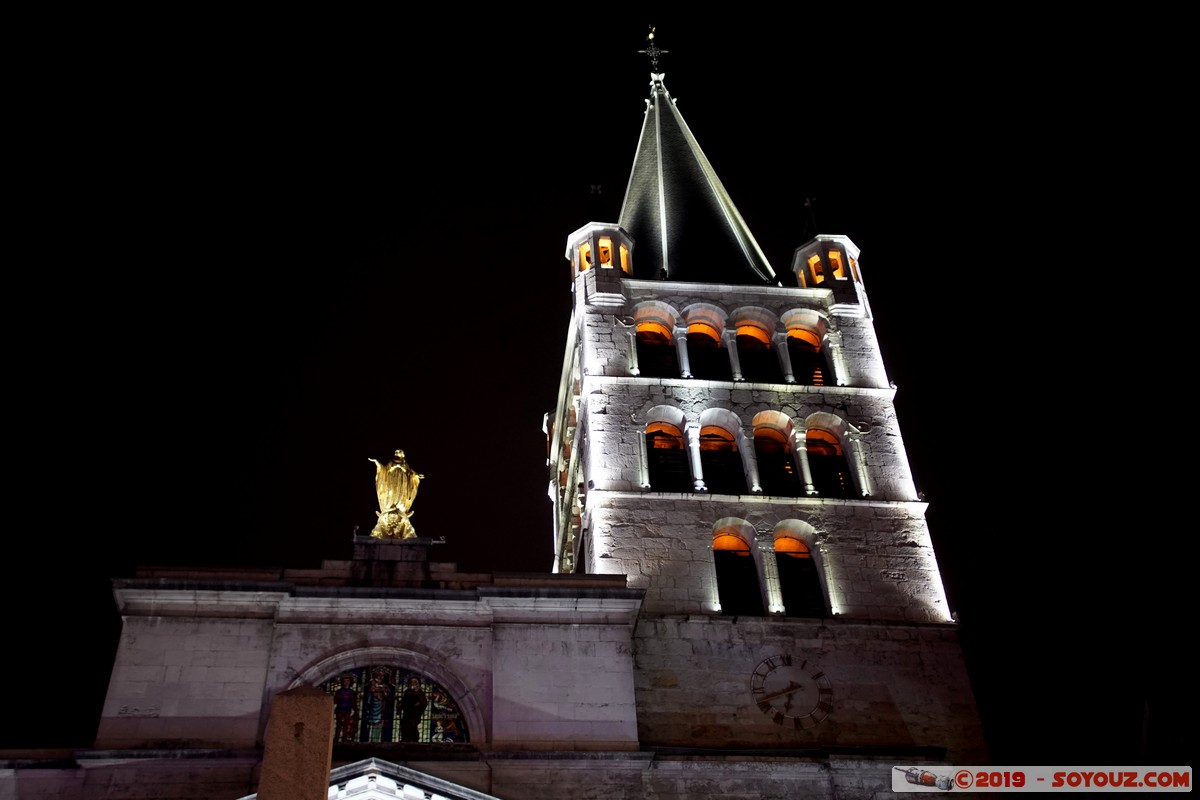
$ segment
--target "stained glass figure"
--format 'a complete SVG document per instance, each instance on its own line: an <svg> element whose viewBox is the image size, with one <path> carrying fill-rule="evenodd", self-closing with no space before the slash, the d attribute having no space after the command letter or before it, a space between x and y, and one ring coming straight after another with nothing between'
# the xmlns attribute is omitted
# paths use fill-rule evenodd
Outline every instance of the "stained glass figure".
<svg viewBox="0 0 1200 800"><path fill-rule="evenodd" d="M335 742L422 743L451 744L467 743L469 739L466 723L458 706L443 687L421 674L393 666L376 664L342 671L324 680L319 686L334 698Z"/></svg>

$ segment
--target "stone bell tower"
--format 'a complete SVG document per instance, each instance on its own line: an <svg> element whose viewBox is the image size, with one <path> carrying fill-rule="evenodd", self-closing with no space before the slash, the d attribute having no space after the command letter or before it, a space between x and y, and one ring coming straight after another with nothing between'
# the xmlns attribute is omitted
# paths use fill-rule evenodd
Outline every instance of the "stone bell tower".
<svg viewBox="0 0 1200 800"><path fill-rule="evenodd" d="M630 587L646 591L634 642L638 729L642 748L688 755L674 768L685 783L719 769L717 758L785 756L772 764L780 780L808 780L814 763L834 770L835 784L875 762L986 764L981 729L920 498L914 484L854 242L841 235L820 235L795 249L787 284L776 275L675 105L661 73L653 72L641 135L618 223L589 222L566 239L574 303L556 409L547 418L550 496L555 516L555 571L627 575Z"/></svg>

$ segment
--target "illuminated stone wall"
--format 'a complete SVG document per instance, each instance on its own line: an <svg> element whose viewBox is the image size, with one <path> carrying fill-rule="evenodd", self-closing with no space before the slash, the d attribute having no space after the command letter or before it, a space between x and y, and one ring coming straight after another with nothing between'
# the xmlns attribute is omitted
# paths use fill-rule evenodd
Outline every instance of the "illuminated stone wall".
<svg viewBox="0 0 1200 800"><path fill-rule="evenodd" d="M840 794L884 792L871 772L869 758L893 759L917 752L929 762L987 763L982 731L925 517L926 506L917 493L875 331L863 305L833 305L824 291L625 280L619 304L611 291L597 303L577 280L576 313L580 339L569 353L564 392L578 392L576 428L566 435L564 417L554 431L579 452L577 472L558 482L581 496L579 570L624 576L646 594L635 642L639 739L642 746L692 751L737 750L737 766L723 773L699 758L674 765L657 761L651 781L664 798L748 791L737 778L754 773L758 791L769 792L777 779L805 785L796 765L781 765L772 776L754 760L754 750L823 752L845 747L868 759L827 760ZM763 412L778 412L800 430L810 421L838 420L855 491L848 497L755 495L752 469L746 468L747 493L655 492L650 478L644 431L651 420L670 420L690 441L716 408L740 429L739 451L752 450L754 419ZM779 321L768 333L781 337L786 319L819 319L830 372L825 386L644 377L635 370L634 325L646 309L678 340L689 309L701 307L728 337L738 317ZM792 653L819 665L834 702L826 717L806 728L764 713L751 690L751 674L764 659ZM787 617L769 602L774 533L786 527L806 531L829 612L826 618ZM713 532L734 519L749 538L765 601L762 615L723 616L713 549Z"/></svg>
<svg viewBox="0 0 1200 800"><path fill-rule="evenodd" d="M156 748L184 739L196 745L212 747L253 747L259 734L259 716L262 705L273 630L272 621L261 618L262 611L279 598L261 594L222 604L202 593L183 591L163 594L156 615L126 614L95 745L101 748ZM248 619L211 616L221 604L228 614L244 614Z"/></svg>
<svg viewBox="0 0 1200 800"><path fill-rule="evenodd" d="M734 318L740 309L761 309L780 320L788 313L800 310L813 311L825 319L841 352L839 377L848 385L858 388L888 389L889 384L872 323L858 306L839 306L836 313L825 291L775 287L765 288L718 284L668 283L628 280L613 285L602 303L586 302L596 297L595 290L588 291L588 281L595 281L591 270L576 277L577 311L586 315L582 362L589 375L630 376L629 338L627 329L615 323L615 318L631 321L631 313L640 303L653 301L668 306L682 317L688 308L698 303L710 304ZM785 332L786 326L780 321L772 332ZM623 299L621 306L610 305L613 297Z"/></svg>
<svg viewBox="0 0 1200 800"><path fill-rule="evenodd" d="M630 637L642 593L623 589L596 591L572 588L570 576L546 576L553 595L543 586L528 589L426 592L409 597L306 593L254 591L251 584L211 590L166 587L132 581L121 582L116 594L125 623L96 744L104 749L173 746L244 748L260 743L273 696L299 685L331 685L330 680L384 664L398 673L417 673L446 691L470 733L471 746L488 750L494 737L508 746L589 748L636 747L636 734Z"/></svg>
<svg viewBox="0 0 1200 800"><path fill-rule="evenodd" d="M957 630L945 625L901 626L872 624L842 619L826 620L673 616L642 620L636 640L640 736L643 744L662 747L819 749L839 747L890 750L897 755L908 748L947 748L949 763L985 763L982 732L957 639ZM808 660L829 679L833 708L818 726L797 728L789 718L778 724L758 707L751 685L751 674L762 660L784 654Z"/></svg>
<svg viewBox="0 0 1200 800"><path fill-rule="evenodd" d="M646 590L645 611L652 614L698 614L719 612L712 542L714 524L722 518L741 518L756 527L765 523L768 529L785 520L798 520L811 525L832 613L849 618L879 621L950 622L950 615L923 514L923 503L890 504L866 501L802 501L785 505L758 498L676 495L666 499L627 493L592 492L589 499L588 526L596 556L587 568L593 572L628 575L629 587Z"/></svg>
<svg viewBox="0 0 1200 800"><path fill-rule="evenodd" d="M584 378L584 394L581 401L581 433L586 434L588 475L592 489L631 490L640 488L645 426L649 412L660 405L678 409L693 422L707 409L729 409L738 418L747 437L753 436L752 418L761 411L781 411L799 425L811 414L823 412L870 431L858 438L857 445L868 471L872 498L884 500L909 501L918 499L908 461L904 451L890 389L865 391L835 387L830 388L798 387L788 390L742 384L733 386L712 381Z"/></svg>

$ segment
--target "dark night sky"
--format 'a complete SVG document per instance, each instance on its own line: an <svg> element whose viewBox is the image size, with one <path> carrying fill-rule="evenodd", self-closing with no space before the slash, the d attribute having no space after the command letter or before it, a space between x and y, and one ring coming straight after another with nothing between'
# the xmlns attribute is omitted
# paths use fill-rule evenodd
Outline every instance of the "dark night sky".
<svg viewBox="0 0 1200 800"><path fill-rule="evenodd" d="M541 416L554 405L570 303L565 237L588 221L616 221L648 94L647 23L657 24L667 87L778 274L816 229L855 240L909 452L963 640L995 764L1181 764L1194 695L1183 681L1184 565L1173 510L1145 502L1171 479L1155 443L1130 464L1121 456L1173 414L1170 398L1130 392L1129 373L1154 374L1126 299L1107 296L1117 264L1104 265L1100 243L1140 234L1137 223L1097 198L1117 193L1126 142L1108 123L1130 93L1100 53L1064 52L1056 31L1013 25L997 46L937 34L920 19L879 20L856 33L847 20L797 9L744 22L597 11L530 30L500 14L405 28L366 19L197 20L145 41L115 42L85 69L64 76L29 128L54 154L28 196L32 216L71 219L41 236L28 304L9 301L45 322L25 329L12 366L25 385L18 438L30 447L13 492L25 513L13 562L21 565L18 638L37 655L18 671L54 664L77 679L77 715L48 719L38 693L23 693L0 725L0 747L90 745L119 628L107 581L143 563L312 565L349 557L353 527L374 524L373 465L399 446L425 476L413 521L421 536L445 537L441 558L478 571L547 571L552 553Z"/></svg>

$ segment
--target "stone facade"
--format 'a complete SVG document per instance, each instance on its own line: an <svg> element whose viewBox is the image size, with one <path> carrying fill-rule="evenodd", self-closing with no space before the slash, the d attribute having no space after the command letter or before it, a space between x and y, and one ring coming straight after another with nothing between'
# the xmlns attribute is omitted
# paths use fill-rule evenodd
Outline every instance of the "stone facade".
<svg viewBox="0 0 1200 800"><path fill-rule="evenodd" d="M982 731L925 517L926 503L917 495L856 259L859 251L846 237L820 237L797 251L798 270L815 254L851 256L843 284L821 287L748 286L637 280L575 260L575 310L557 411L548 422L560 570L619 575L646 594L634 639L639 745L654 754L640 791L616 796L869 797L888 789L891 766L916 760L925 764L988 763ZM780 431L792 449L796 471L808 476L802 450L807 428L834 433L847 462L847 492L833 497L810 483L787 497L762 491L755 434L764 423ZM756 575L764 611L756 614L729 613L714 551L716 535L732 532L741 538ZM790 613L784 603L775 545L780 536L801 542L815 566L824 612ZM819 714L793 715L766 700L795 696L789 688L755 691L755 676L774 663L802 664L821 678ZM662 491L653 475L648 430L663 422L682 433L692 491ZM701 430L719 427L740 457L746 491L733 494L710 491L704 480ZM742 378L735 335L746 326L771 343L785 380L764 383ZM689 329L696 325L716 333L734 380L708 380L689 375ZM679 375L644 375L639 361L638 326L651 327L677 348ZM786 337L798 328L819 344L827 369L821 382L795 379ZM601 237L623 242L626 233L617 226L593 223L568 238L567 257Z"/></svg>
<svg viewBox="0 0 1200 800"><path fill-rule="evenodd" d="M679 748L713 747L753 754L756 749L827 751L839 749L890 752L897 756L922 752L960 764L982 763L986 758L969 684L962 680L965 669L954 632L940 625L882 625L845 621L810 621L739 617L661 617L642 619L637 636L639 739ZM751 674L760 660L783 652L803 656L821 667L831 682L834 711L815 728L801 730L776 723L758 708L751 691Z"/></svg>
<svg viewBox="0 0 1200 800"><path fill-rule="evenodd" d="M764 797L867 797L886 790L892 765L936 762L979 763L983 757L952 626L849 619L806 620L653 613L647 603L656 580L627 581L618 575L462 575L443 564L431 564L424 585L356 586L353 565L328 561L324 569L260 574L158 570L114 584L125 624L95 747L85 751L7 760L0 770L0 797L205 799L249 797L265 776L264 756L278 699L320 697L307 688L356 665L389 663L426 673L452 693L469 724L470 742L462 745L343 744L333 747L334 784L344 796L399 785L397 775L348 772L356 763L385 756L411 781L459 789L444 796L625 798ZM760 711L750 690L750 673L765 654L803 652L822 665L832 679L836 709L819 727L802 731L778 725ZM666 552L664 564L682 560Z"/></svg>
<svg viewBox="0 0 1200 800"><path fill-rule="evenodd" d="M690 800L701 797L854 799L891 795L892 770L901 765L987 764L981 728L925 518L925 506L915 489L853 242L842 236L820 236L796 249L791 287L770 279L770 270L655 73L644 135L622 218L648 226L644 232L592 222L567 239L574 302L556 407L546 418L548 485L554 517L555 569L547 575L476 575L428 559L428 540L385 542L358 537L353 559L306 571L151 571L113 585L125 623L94 749L0 760L0 798L226 800L258 791L266 735L276 698L362 678L374 668L431 681L461 715L461 740L360 737L334 738L330 797L410 796ZM639 326L668 343L679 362L675 373L653 378L639 361ZM667 242L677 242L684 222L700 227L700 258L668 260ZM651 460L650 437L670 428L675 483ZM802 375L790 355L791 338L804 339L823 364ZM750 262L729 272L758 283L693 282L746 255ZM708 364L729 377L697 376L702 336L709 337ZM636 235L664 260L637 268ZM772 446L776 458L775 493L763 489Z"/></svg>

